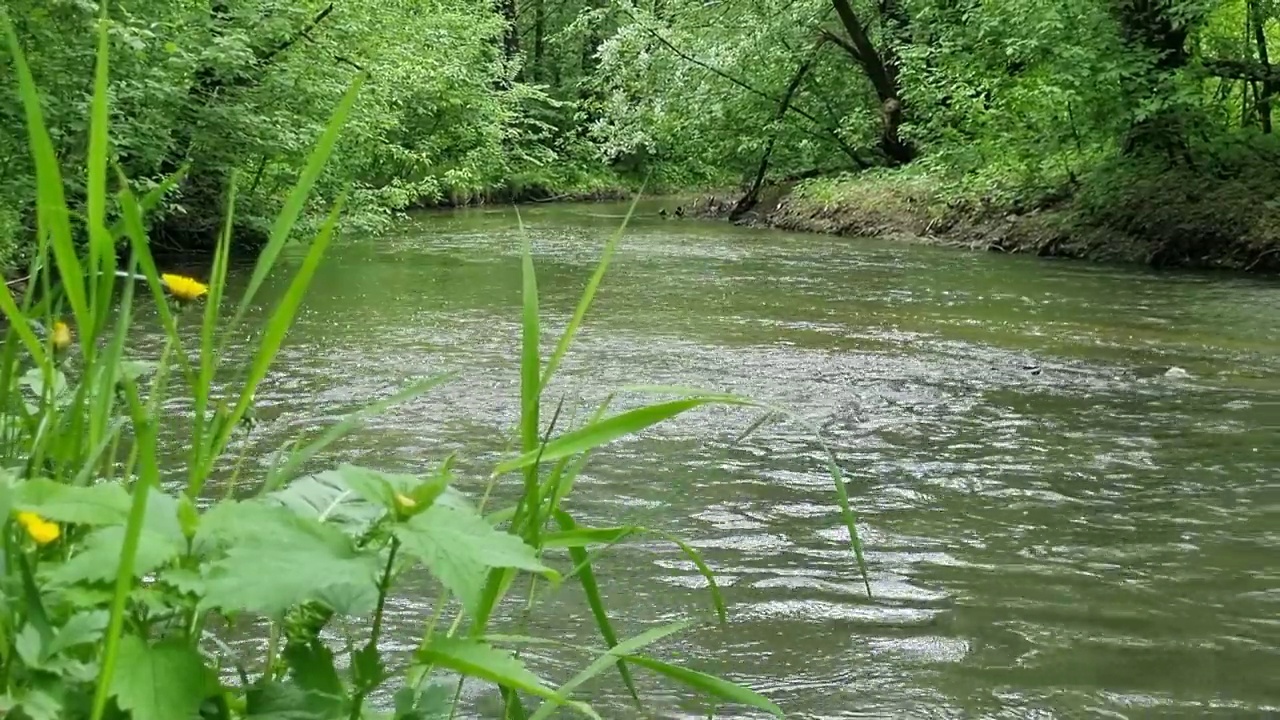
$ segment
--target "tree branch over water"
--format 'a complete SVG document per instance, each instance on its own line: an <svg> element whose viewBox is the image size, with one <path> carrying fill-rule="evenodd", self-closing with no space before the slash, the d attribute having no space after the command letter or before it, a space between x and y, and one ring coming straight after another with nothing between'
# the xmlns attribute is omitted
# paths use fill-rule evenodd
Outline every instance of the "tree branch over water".
<svg viewBox="0 0 1280 720"><path fill-rule="evenodd" d="M684 52L664 37L661 33L641 21L632 14L632 18L648 33L674 54L687 62L702 68L759 97L778 105L803 118L822 129L823 133L812 133L812 135L834 143L859 167L865 167L855 150L841 139L833 128L815 116L800 108L794 106L789 99L775 97L765 92L711 64Z"/></svg>

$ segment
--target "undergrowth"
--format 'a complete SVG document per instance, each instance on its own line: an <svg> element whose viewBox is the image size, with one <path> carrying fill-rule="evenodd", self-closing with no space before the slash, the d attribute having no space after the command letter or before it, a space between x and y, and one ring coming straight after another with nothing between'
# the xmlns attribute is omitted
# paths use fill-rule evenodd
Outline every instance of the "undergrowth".
<svg viewBox="0 0 1280 720"><path fill-rule="evenodd" d="M240 465L227 449L250 417L256 389L269 372L345 208L342 195L332 204L280 300L269 311L250 356L228 363L227 339L245 333L246 316L296 225L364 83L358 75L327 124L270 232L243 295L236 301L225 294L238 185L227 188L224 219L208 281L159 272L150 250L146 217L181 172L141 195L110 161L107 5L102 2L89 130L84 215L71 211L37 92L7 16L2 17L20 88L38 191L38 245L24 294L0 290L0 310L9 323L0 350L0 501L3 601L0 612L0 712L21 720L169 720L250 718L423 720L454 715L464 677L487 682L501 693L505 718L545 718L560 708L599 717L574 691L604 672L616 671L638 705L644 705L631 676L634 669L652 672L719 703L739 703L782 717L777 705L747 687L657 658L646 647L703 621L726 621L726 607L714 574L694 549L679 538L657 533L683 551L706 578L713 612L620 639L593 568L594 553L651 531L637 526L585 527L572 514L573 483L598 447L709 403L756 406L744 397L666 388L639 388L662 398L613 415L606 400L586 423L565 429L543 406L543 396L583 322L626 224L609 240L569 323L549 355L542 356L537 277L527 237L522 262L521 408L515 450L492 467L479 502L462 492L450 456L421 476L346 465L309 476L298 470L371 414L429 392L451 378L427 377L297 445L262 477L238 479L255 490L236 499L210 481L218 470ZM540 613L539 589L572 582L584 592L601 640L594 661L557 688L536 675L520 659L521 647L560 641L496 631L498 607L519 581L528 610ZM407 660L384 655L383 610L405 573L426 571L441 587L434 615L421 617L421 635ZM167 337L158 358L131 358L128 341L135 310L152 304ZM269 638L263 656L249 663L228 648L216 629L248 621L264 622ZM161 467L156 439L160 426L184 428L186 453L181 468ZM369 618L364 635L343 649L326 642L326 629L344 617ZM830 470L856 559L866 575L844 484L833 461ZM510 481L522 489L513 505L488 508L495 484ZM238 390L215 393L213 380L225 370L240 373ZM177 386L190 396L190 415L172 414ZM393 696L390 707L373 708L372 695ZM187 325L198 329L198 347L183 340ZM120 219L109 223L109 202Z"/></svg>

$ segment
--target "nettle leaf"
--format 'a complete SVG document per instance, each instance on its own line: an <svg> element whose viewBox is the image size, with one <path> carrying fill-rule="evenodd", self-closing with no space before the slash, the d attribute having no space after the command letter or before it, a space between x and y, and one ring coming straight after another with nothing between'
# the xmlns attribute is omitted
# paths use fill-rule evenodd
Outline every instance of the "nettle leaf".
<svg viewBox="0 0 1280 720"><path fill-rule="evenodd" d="M216 687L216 679L195 649L179 641L167 641L152 645L135 635L126 635L120 641L117 669L112 680L111 692L120 708L130 712L132 720L189 720L196 715L202 702Z"/></svg>
<svg viewBox="0 0 1280 720"><path fill-rule="evenodd" d="M85 644L93 643L101 638L109 620L109 612L102 610L96 610L76 613L58 631L49 645L44 651L47 656L55 655L67 649Z"/></svg>
<svg viewBox="0 0 1280 720"><path fill-rule="evenodd" d="M0 696L0 711L6 717L19 715L13 710L21 710L22 715L31 720L61 720L64 716L62 704L57 698L39 689L19 689L15 695L8 695Z"/></svg>
<svg viewBox="0 0 1280 720"><path fill-rule="evenodd" d="M514 535L499 531L474 512L437 504L403 524L397 525L394 530L405 552L421 561L446 587L459 597L467 611L473 615L479 614L485 580L489 568L519 568L556 578L556 573L539 561L533 548Z"/></svg>
<svg viewBox="0 0 1280 720"><path fill-rule="evenodd" d="M44 373L41 368L37 367L29 370L20 378L19 385L26 387L36 396L42 396L46 390ZM68 385L65 375L60 371L54 371L52 378L52 397L56 399L66 394L68 390Z"/></svg>
<svg viewBox="0 0 1280 720"><path fill-rule="evenodd" d="M341 526L354 535L362 534L385 514L382 504L364 496L348 484L342 476L334 472L327 472L314 475L299 477L280 490L268 494L267 498L288 508L298 515Z"/></svg>
<svg viewBox="0 0 1280 720"><path fill-rule="evenodd" d="M109 582L116 577L124 544L125 528L120 526L96 529L85 538L83 546L65 563L54 570L50 576L55 582L66 584L81 582ZM140 531L139 540L133 571L134 577L140 578L171 561L183 552L184 545L170 536L145 528Z"/></svg>
<svg viewBox="0 0 1280 720"><path fill-rule="evenodd" d="M42 478L37 478L14 486L13 505L16 510L33 512L51 521L95 525L123 525L127 517L131 501L129 493L119 483L106 483L84 487L67 485Z"/></svg>
<svg viewBox="0 0 1280 720"><path fill-rule="evenodd" d="M404 686L394 694L395 720L448 720L452 715L452 690L444 685L435 683L416 694L414 687Z"/></svg>
<svg viewBox="0 0 1280 720"><path fill-rule="evenodd" d="M377 551L357 549L344 533L313 518L298 516L285 507L271 507L252 502L236 504L243 513L236 521L222 514L212 528L207 514L201 530L215 533L208 541L234 539L223 557L211 563L205 575L207 593L201 605L207 608L217 607L225 611L252 611L273 617L278 616L291 606L314 600L324 602L340 614L355 615L370 612L376 603L376 581L381 567Z"/></svg>
<svg viewBox="0 0 1280 720"><path fill-rule="evenodd" d="M280 490L266 496L306 517L310 517L341 527L351 535L361 535L389 512L411 508L416 512L422 511L438 500L445 504L467 507L465 500L459 501L460 495L448 488L449 474L443 473L427 478L412 475L389 473L352 465L344 465L336 469L298 478ZM409 499L409 504L397 502L397 495Z"/></svg>
<svg viewBox="0 0 1280 720"><path fill-rule="evenodd" d="M305 690L291 683L270 682L256 684L248 689L245 696L246 706L245 720L312 720L332 718L343 718L347 716L346 706L331 696L318 692Z"/></svg>

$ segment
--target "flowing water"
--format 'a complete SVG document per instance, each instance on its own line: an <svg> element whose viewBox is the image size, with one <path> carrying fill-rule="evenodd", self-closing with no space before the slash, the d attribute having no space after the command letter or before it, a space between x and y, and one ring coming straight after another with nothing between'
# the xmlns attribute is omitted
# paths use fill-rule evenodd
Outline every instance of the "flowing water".
<svg viewBox="0 0 1280 720"><path fill-rule="evenodd" d="M859 240L740 229L719 223L660 219L651 204L631 226L580 338L548 395L550 408L563 396L562 422L581 419L613 388L630 384L672 384L739 393L788 408L820 431L847 477L869 563L871 600L853 563L820 443L801 423L772 422L737 443L758 415L741 409L699 410L598 453L567 506L586 524L636 523L686 537L717 572L730 610L728 626L703 628L658 646L660 656L741 681L773 698L792 717L1260 717L1280 712L1280 283L1264 279L1150 272ZM257 396L259 426L250 437L248 476L289 438L309 438L346 412L432 373L458 371L454 383L386 413L346 439L316 467L347 461L395 471L424 471L457 450L467 490L478 494L518 417L519 236L513 211L488 209L421 216L384 239L351 241L331 250L277 366ZM675 619L708 615L705 582L674 546L652 538L606 553L597 567L608 604L624 636ZM550 205L521 210L535 248L545 327L562 328L624 205ZM569 584L544 598L526 632L587 645L598 642L580 588ZM432 610L436 590L426 578L410 579L388 608L388 650L411 650ZM690 693L640 674L652 717L705 717L707 704ZM588 686L588 698L606 719L635 716L613 673ZM549 681L562 682L588 662L580 653L539 649L528 662ZM492 716L494 705L481 697L468 705L477 716ZM267 300L283 291L287 273L267 283ZM749 717L741 708L721 707L723 717Z"/></svg>

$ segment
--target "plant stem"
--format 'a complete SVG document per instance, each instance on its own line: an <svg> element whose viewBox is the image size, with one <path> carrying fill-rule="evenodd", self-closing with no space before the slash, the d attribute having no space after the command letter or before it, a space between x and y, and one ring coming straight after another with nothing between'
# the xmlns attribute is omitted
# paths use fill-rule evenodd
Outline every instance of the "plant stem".
<svg viewBox="0 0 1280 720"><path fill-rule="evenodd" d="M365 649L376 649L380 637L385 603L389 590L391 576L395 559L400 545L399 539L393 536L387 561L378 587L379 593L369 641ZM359 687L354 698L350 716L350 720L359 720L364 700L371 688L366 681Z"/></svg>

